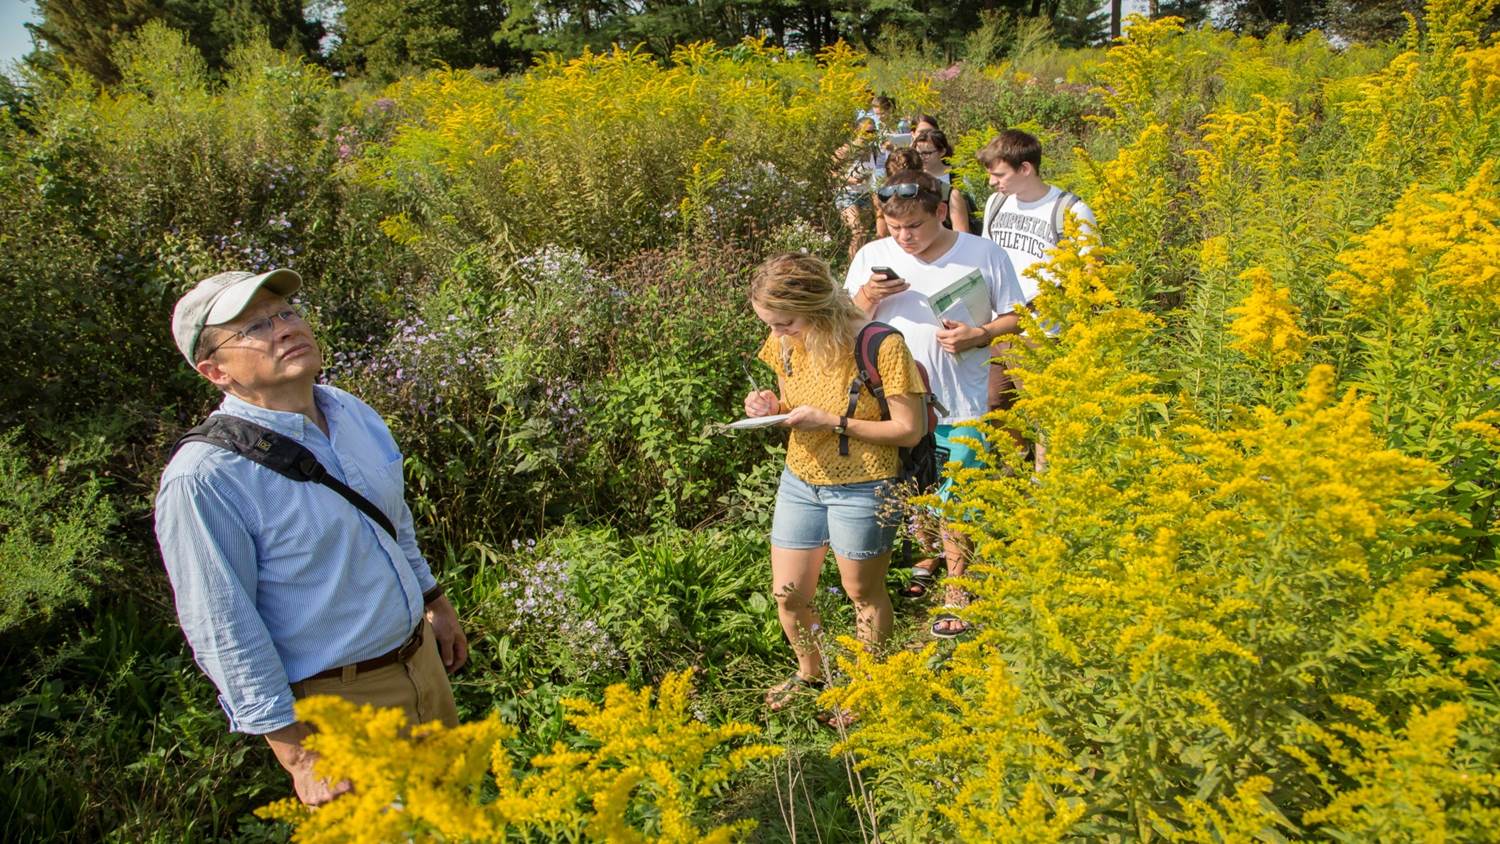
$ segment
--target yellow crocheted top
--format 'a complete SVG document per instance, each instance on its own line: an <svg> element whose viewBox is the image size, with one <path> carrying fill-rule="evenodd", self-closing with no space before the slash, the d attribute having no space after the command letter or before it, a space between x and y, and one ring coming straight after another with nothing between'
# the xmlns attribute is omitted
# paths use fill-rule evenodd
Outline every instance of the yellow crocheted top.
<svg viewBox="0 0 1500 844"><path fill-rule="evenodd" d="M837 435L830 431L791 431L787 450L787 467L799 478L812 485L849 484L895 477L900 472L897 447L869 443L849 436L849 455L839 455ZM845 413L848 406L848 388L856 373L852 349L840 357L838 368L828 371L814 370L802 344L792 339L769 336L757 355L777 373L783 412L802 405L814 405L837 416ZM922 379L902 337L894 335L882 341L877 362L887 396L924 393ZM879 404L867 389L861 391L853 419L880 420Z"/></svg>

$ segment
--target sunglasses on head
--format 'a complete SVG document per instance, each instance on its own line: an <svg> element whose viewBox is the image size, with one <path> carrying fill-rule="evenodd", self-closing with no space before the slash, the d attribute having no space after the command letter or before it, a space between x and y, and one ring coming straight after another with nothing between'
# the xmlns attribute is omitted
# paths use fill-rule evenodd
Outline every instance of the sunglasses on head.
<svg viewBox="0 0 1500 844"><path fill-rule="evenodd" d="M916 197L922 194L942 200L935 192L928 190L916 183L909 182L892 185L886 185L877 189L876 193L883 201L893 197L908 198Z"/></svg>

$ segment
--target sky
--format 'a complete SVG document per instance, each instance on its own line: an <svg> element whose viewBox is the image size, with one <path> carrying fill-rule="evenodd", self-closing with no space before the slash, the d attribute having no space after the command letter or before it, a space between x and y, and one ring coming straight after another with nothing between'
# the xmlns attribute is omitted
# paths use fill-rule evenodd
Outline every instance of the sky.
<svg viewBox="0 0 1500 844"><path fill-rule="evenodd" d="M0 0L0 70L9 69L13 62L31 50L30 35L24 27L25 22L37 22L34 16L34 6L30 0Z"/></svg>

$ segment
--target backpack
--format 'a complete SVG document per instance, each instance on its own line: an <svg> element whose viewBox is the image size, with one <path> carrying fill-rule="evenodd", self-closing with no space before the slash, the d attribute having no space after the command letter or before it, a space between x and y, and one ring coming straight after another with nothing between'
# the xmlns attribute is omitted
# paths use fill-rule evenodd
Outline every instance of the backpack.
<svg viewBox="0 0 1500 844"><path fill-rule="evenodd" d="M940 412L947 412L933 395L927 370L918 361L917 366L924 387L923 402L925 411L926 433L918 443L909 448L899 448L900 468L899 480L915 482L917 494L928 493L937 486L947 454L937 447L935 434ZM861 328L856 337L854 352L856 374L849 387L849 401L846 416L853 416L862 390L868 389L877 401L882 421L891 418L882 378L877 365L880 346L890 335L901 336L897 329L882 322L870 322ZM839 455L848 456L848 435L839 435Z"/></svg>
<svg viewBox="0 0 1500 844"><path fill-rule="evenodd" d="M967 217L970 233L983 237L985 232L982 226L982 211L970 191L961 189L960 193L967 203L969 210Z"/></svg>
<svg viewBox="0 0 1500 844"><path fill-rule="evenodd" d="M962 183L956 181L956 174L950 173L938 179L949 190L957 189L961 197L966 201L968 208L967 219L970 233L980 236L985 236L982 226L983 219L982 210L976 202L971 192L964 187ZM945 228L952 228L951 220L944 219L943 224Z"/></svg>
<svg viewBox="0 0 1500 844"><path fill-rule="evenodd" d="M222 414L215 414L183 435L173 447L171 455L175 455L182 446L190 442L204 442L235 453L294 481L319 483L333 490L386 531L393 539L397 539L397 529L386 514L361 494L329 474L313 453L296 441L260 425L241 418Z"/></svg>
<svg viewBox="0 0 1500 844"><path fill-rule="evenodd" d="M1070 191L1063 191L1054 204L1051 221L1051 234L1054 245L1061 238L1064 226L1065 215L1072 206L1080 201L1080 197ZM980 236L988 238L991 225L1007 195L992 192L986 201L983 218L979 232Z"/></svg>

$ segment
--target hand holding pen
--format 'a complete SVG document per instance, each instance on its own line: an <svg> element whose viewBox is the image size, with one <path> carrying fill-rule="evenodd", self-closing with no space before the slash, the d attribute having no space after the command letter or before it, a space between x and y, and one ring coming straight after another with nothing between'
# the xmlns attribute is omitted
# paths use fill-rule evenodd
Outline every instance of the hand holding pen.
<svg viewBox="0 0 1500 844"><path fill-rule="evenodd" d="M753 390L744 399L744 409L747 417L758 417L772 415L778 412L780 408L779 396L771 391L762 389L756 380L749 366L742 359L742 365Z"/></svg>

